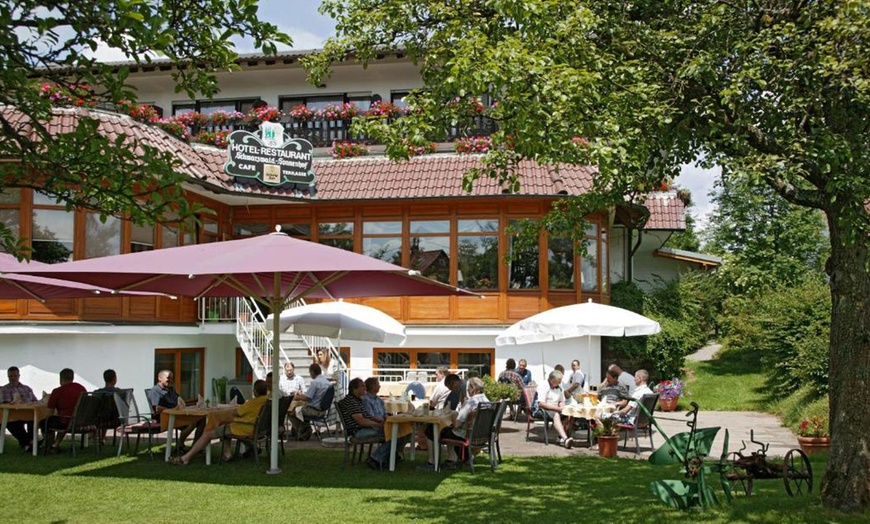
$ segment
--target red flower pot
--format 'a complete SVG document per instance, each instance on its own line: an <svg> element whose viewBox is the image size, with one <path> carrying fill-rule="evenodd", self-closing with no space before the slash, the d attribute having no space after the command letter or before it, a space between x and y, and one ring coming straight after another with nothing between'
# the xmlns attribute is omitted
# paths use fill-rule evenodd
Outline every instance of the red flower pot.
<svg viewBox="0 0 870 524"><path fill-rule="evenodd" d="M801 449L805 454L810 455L818 453L823 451L827 451L830 446L830 437L808 437L798 436L798 442Z"/></svg>
<svg viewBox="0 0 870 524"><path fill-rule="evenodd" d="M618 436L612 435L598 435L597 440L599 451L599 456L609 458L616 457L617 454Z"/></svg>
<svg viewBox="0 0 870 524"><path fill-rule="evenodd" d="M678 404L678 396L670 399L659 398L658 402L660 410L664 412L672 412L676 411Z"/></svg>

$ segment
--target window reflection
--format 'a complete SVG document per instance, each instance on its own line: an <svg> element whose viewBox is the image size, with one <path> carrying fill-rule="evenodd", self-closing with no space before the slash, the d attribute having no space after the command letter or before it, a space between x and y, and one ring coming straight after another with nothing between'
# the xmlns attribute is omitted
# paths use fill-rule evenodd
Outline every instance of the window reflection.
<svg viewBox="0 0 870 524"><path fill-rule="evenodd" d="M558 289L573 290L575 286L574 281L574 246L571 238L561 237L555 237L551 236L548 241L548 267L549 289Z"/></svg>
<svg viewBox="0 0 870 524"><path fill-rule="evenodd" d="M415 270L420 271L423 276L446 283L450 282L450 222L445 220L422 220L410 222L410 267Z"/></svg>
<svg viewBox="0 0 870 524"><path fill-rule="evenodd" d="M34 209L32 215L32 259L37 261L51 264L73 260L74 234L74 213L63 210Z"/></svg>
<svg viewBox="0 0 870 524"><path fill-rule="evenodd" d="M457 276L458 285L470 289L480 289L485 290L498 289L498 236L485 234L498 231L498 220L479 219L481 220L461 220L457 221L458 233L458 252L459 272Z"/></svg>
<svg viewBox="0 0 870 524"><path fill-rule="evenodd" d="M121 248L121 220L115 217L108 217L104 224L100 219L99 215L95 213L88 213L86 217L85 258L95 258L120 254Z"/></svg>

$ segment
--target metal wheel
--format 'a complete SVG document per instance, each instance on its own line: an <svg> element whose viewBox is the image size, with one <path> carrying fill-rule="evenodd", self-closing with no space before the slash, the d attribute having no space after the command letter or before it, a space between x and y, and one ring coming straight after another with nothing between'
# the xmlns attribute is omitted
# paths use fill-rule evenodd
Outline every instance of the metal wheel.
<svg viewBox="0 0 870 524"><path fill-rule="evenodd" d="M732 495L740 493L746 496L751 496L754 485L754 478L744 470L736 466L738 459L743 458L737 452L729 453L722 466L722 470L720 474L723 485L727 485Z"/></svg>
<svg viewBox="0 0 870 524"><path fill-rule="evenodd" d="M782 468L782 475L787 493L791 496L808 494L812 493L813 483L813 479L812 468L809 459L803 451L799 449L792 449L786 453Z"/></svg>

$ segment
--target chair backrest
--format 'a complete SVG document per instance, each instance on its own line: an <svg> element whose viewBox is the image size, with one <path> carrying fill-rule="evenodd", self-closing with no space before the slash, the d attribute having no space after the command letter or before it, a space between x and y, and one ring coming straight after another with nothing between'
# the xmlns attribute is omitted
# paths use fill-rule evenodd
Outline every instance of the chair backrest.
<svg viewBox="0 0 870 524"><path fill-rule="evenodd" d="M496 415L499 409L499 403L485 402L481 402L476 406L473 416L473 420L467 430L466 438L472 447L477 447L489 445L495 422Z"/></svg>
<svg viewBox="0 0 870 524"><path fill-rule="evenodd" d="M347 432L345 427L344 420L344 416L342 410L340 406L340 402L334 404L337 412L338 418L339 426L344 436L345 442L347 444L352 435Z"/></svg>
<svg viewBox="0 0 870 524"><path fill-rule="evenodd" d="M279 412L278 427L280 428L284 426L290 405L294 397L283 397L279 399Z"/></svg>
<svg viewBox="0 0 870 524"><path fill-rule="evenodd" d="M120 416L120 412L114 398L114 393L100 392L94 392L94 397L99 399L96 409L98 425L103 428L118 427Z"/></svg>
<svg viewBox="0 0 870 524"><path fill-rule="evenodd" d="M261 435L268 435L271 431L271 401L266 401L261 408L255 423L255 429L253 437L256 439Z"/></svg>
<svg viewBox="0 0 870 524"><path fill-rule="evenodd" d="M217 402L222 403L227 403L227 392L228 380L225 376L220 378L212 378L212 390L213 396Z"/></svg>
<svg viewBox="0 0 870 524"><path fill-rule="evenodd" d="M321 401L320 407L320 411L323 411L324 413L328 412L330 407L332 406L335 394L335 386L329 386L326 391Z"/></svg>
<svg viewBox="0 0 870 524"><path fill-rule="evenodd" d="M88 426L97 426L99 423L99 417L100 409L104 399L111 398L100 395L95 395L91 392L86 392L80 396L70 423L72 428L78 428Z"/></svg>
<svg viewBox="0 0 870 524"><path fill-rule="evenodd" d="M413 393L417 399L426 399L426 392L425 388L423 384L415 381L407 385L405 392L409 393Z"/></svg>
<svg viewBox="0 0 870 524"><path fill-rule="evenodd" d="M505 399L506 400L501 400L498 404L498 406L493 423L493 432L497 435L500 431L505 412L507 409L509 401Z"/></svg>
<svg viewBox="0 0 870 524"><path fill-rule="evenodd" d="M654 394L648 394L641 397L640 401L649 413L653 413L654 409L659 397L658 393ZM642 410L637 408L635 424L636 427L648 427L650 424L650 417Z"/></svg>
<svg viewBox="0 0 870 524"><path fill-rule="evenodd" d="M522 394L525 400L525 404L528 409L526 409L527 417L529 419L533 418L534 403L537 392L537 388L534 386L527 386L523 388Z"/></svg>
<svg viewBox="0 0 870 524"><path fill-rule="evenodd" d="M133 397L133 389L122 389L117 391L112 395L118 412L119 418L122 424L129 423L131 419L130 406L131 400Z"/></svg>
<svg viewBox="0 0 870 524"><path fill-rule="evenodd" d="M150 415L153 420L159 420L159 415L157 414L156 407L152 403L150 396L149 397L150 388L146 388L144 391L145 393L145 397L148 403L149 407L149 411Z"/></svg>

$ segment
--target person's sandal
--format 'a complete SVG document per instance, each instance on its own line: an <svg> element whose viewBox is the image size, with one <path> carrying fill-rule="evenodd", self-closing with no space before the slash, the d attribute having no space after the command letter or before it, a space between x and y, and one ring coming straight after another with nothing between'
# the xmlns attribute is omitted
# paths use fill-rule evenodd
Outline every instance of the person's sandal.
<svg viewBox="0 0 870 524"><path fill-rule="evenodd" d="M186 462L184 462L183 458L179 456L174 456L172 457L171 457L169 462L174 465L181 466L186 466L189 464Z"/></svg>

